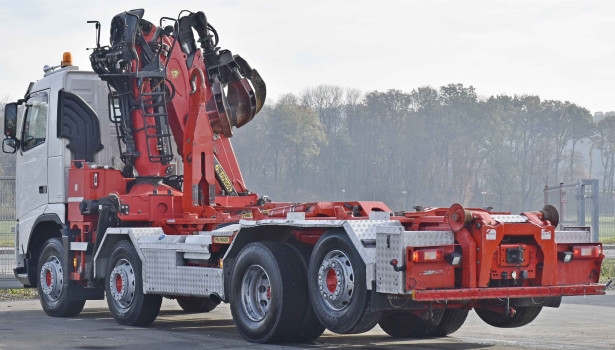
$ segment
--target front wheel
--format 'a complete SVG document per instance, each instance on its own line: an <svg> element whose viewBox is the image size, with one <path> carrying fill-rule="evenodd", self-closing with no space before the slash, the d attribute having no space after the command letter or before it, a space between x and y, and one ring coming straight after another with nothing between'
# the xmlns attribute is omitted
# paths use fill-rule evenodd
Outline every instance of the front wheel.
<svg viewBox="0 0 615 350"><path fill-rule="evenodd" d="M152 323L156 318L160 309L162 299L161 295L143 294L142 277L142 268L141 261L134 247L130 242L124 240L117 243L111 255L108 263L105 283L106 287L106 297L109 308L115 320L121 325L136 326L146 326Z"/></svg>
<svg viewBox="0 0 615 350"><path fill-rule="evenodd" d="M55 317L73 317L78 315L82 310L86 300L71 300L68 295L69 291L64 284L64 271L61 263L65 260L63 245L59 238L51 238L45 244L39 259L38 274L39 278L38 285L38 292L40 301L44 311L47 315Z"/></svg>

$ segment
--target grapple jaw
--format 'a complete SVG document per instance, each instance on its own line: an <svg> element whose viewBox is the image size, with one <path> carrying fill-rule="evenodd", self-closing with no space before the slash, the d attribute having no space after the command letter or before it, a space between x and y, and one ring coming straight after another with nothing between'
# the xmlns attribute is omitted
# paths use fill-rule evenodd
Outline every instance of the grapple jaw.
<svg viewBox="0 0 615 350"><path fill-rule="evenodd" d="M266 87L264 82L257 71L251 68L244 59L237 55L232 55L227 49L214 53L218 62L212 62L211 57L205 56L207 71L213 93L216 109L208 111L213 131L228 137L232 136L232 127L241 127L251 121L263 106L266 96Z"/></svg>
<svg viewBox="0 0 615 350"><path fill-rule="evenodd" d="M228 137L232 136L232 128L243 126L253 119L263 106L266 96L266 87L264 82L257 71L251 68L249 64L239 55L234 55L228 50L221 50L218 46L218 34L207 20L206 16L201 12L196 12L180 18L179 23L179 36L182 48L188 56L192 55L195 41L192 30L194 28L199 37L197 41L199 42L203 51L203 57L212 94L207 102L207 112L213 131Z"/></svg>

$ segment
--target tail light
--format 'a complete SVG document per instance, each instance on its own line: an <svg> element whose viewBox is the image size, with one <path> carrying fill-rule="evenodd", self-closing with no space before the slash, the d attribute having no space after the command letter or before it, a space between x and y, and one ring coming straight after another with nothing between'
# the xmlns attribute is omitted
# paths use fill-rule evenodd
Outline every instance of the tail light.
<svg viewBox="0 0 615 350"><path fill-rule="evenodd" d="M599 257L601 252L600 251L599 246L573 246L572 248L572 252L575 259L584 258L597 258Z"/></svg>
<svg viewBox="0 0 615 350"><path fill-rule="evenodd" d="M419 249L414 251L412 257L413 261L418 263L421 262L435 262L444 260L444 249Z"/></svg>

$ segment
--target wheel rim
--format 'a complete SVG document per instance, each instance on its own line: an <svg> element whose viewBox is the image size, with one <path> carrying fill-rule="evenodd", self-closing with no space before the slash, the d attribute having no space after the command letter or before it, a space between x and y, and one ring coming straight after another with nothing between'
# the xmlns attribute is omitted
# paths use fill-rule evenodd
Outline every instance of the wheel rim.
<svg viewBox="0 0 615 350"><path fill-rule="evenodd" d="M336 311L340 311L348 307L354 291L354 279L352 263L346 254L339 250L333 250L325 256L320 266L318 273L318 284L321 295L327 306Z"/></svg>
<svg viewBox="0 0 615 350"><path fill-rule="evenodd" d="M46 261L42 267L40 273L40 285L44 295L45 295L52 301L57 301L60 297L62 291L63 285L63 271L62 266L59 260L56 256L49 256Z"/></svg>
<svg viewBox="0 0 615 350"><path fill-rule="evenodd" d="M120 259L116 264L110 275L109 284L112 300L119 311L126 311L131 305L134 299L135 289L135 275L134 270L130 262L124 259Z"/></svg>
<svg viewBox="0 0 615 350"><path fill-rule="evenodd" d="M242 279L241 290L242 305L247 315L252 321L257 322L263 320L267 315L271 302L271 284L268 276L265 270L259 265L251 265L246 271Z"/></svg>

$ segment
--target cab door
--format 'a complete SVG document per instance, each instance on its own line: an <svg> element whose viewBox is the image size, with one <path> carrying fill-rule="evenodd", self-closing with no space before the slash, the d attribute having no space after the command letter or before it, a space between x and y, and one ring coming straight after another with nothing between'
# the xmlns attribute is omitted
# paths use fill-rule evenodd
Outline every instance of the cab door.
<svg viewBox="0 0 615 350"><path fill-rule="evenodd" d="M49 90L43 90L31 94L26 103L26 109L21 130L20 147L17 157L16 175L17 213L18 218L36 209L48 204L48 187L47 172L48 142Z"/></svg>

